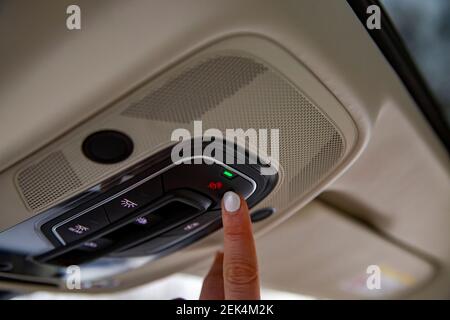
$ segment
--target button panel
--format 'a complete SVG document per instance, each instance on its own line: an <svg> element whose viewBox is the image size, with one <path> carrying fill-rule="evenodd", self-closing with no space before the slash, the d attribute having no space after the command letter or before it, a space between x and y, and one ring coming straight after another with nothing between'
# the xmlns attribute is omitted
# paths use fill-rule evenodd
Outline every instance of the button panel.
<svg viewBox="0 0 450 320"><path fill-rule="evenodd" d="M54 234L63 245L78 240L111 224L118 222L132 214L145 210L157 199L162 197L166 194L176 193L180 190L191 190L199 194L198 198L210 199L208 207L213 210L220 208L220 202L223 195L226 191L232 190L247 198L252 195L256 188L256 184L252 179L245 177L238 171L226 166L215 163L203 164L184 164L176 165L145 182L132 187L128 191L120 193L109 201L93 210L89 211L74 219L69 219L52 229ZM136 222L143 228L158 228L162 225L166 228L172 224L181 223L190 217L182 217L176 213L172 214L166 213L165 217L158 217L153 214L149 216L140 216ZM158 220L158 226L155 225L155 220Z"/></svg>
<svg viewBox="0 0 450 320"><path fill-rule="evenodd" d="M41 228L56 248L50 252L37 256L37 261L64 265L68 263L84 263L106 255L126 257L153 254L159 255L176 250L220 228L221 222L220 201L226 191L233 190L247 199L250 207L254 205L274 186L275 179L269 179L260 175L257 166L241 167L245 174L236 168L217 162L194 164L173 165L169 158L160 157L157 161L164 161L166 167L160 163L158 172L142 167L139 174L131 174L124 180L122 189L118 185L97 194L96 198L92 198L57 218L44 224ZM152 172L152 176L148 176L147 172Z"/></svg>

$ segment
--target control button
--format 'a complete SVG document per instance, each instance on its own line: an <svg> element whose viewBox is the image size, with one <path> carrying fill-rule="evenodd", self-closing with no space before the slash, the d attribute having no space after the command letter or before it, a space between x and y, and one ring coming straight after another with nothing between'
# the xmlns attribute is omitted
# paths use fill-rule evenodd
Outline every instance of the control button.
<svg viewBox="0 0 450 320"><path fill-rule="evenodd" d="M200 226L201 226L200 222L196 221L193 222L188 224L183 227L183 230L189 232L196 229Z"/></svg>
<svg viewBox="0 0 450 320"><path fill-rule="evenodd" d="M83 251L92 252L103 249L107 247L112 244L112 241L108 239L104 238L100 238L94 240L88 241L82 244L78 249L82 250Z"/></svg>
<svg viewBox="0 0 450 320"><path fill-rule="evenodd" d="M114 256L125 256L129 257L136 256L142 256L160 253L173 246L183 241L193 235L203 230L207 227L214 223L216 223L221 220L221 212L217 210L215 211L208 212L188 221L177 227L168 231L157 237L149 240L136 246L130 248L114 254Z"/></svg>
<svg viewBox="0 0 450 320"><path fill-rule="evenodd" d="M177 189L186 188L194 190L210 197L213 201L213 208L218 208L222 197L225 192L232 190L242 195L243 197L248 198L253 191L253 184L239 175L234 171L224 169L221 165L213 164L209 165L205 164L179 164L163 174L163 182L166 192ZM229 173L230 177L225 177L225 172Z"/></svg>
<svg viewBox="0 0 450 320"><path fill-rule="evenodd" d="M162 192L161 177L156 177L122 195L117 197L104 205L107 215L111 222L114 222L139 209L147 205L155 199L162 196Z"/></svg>
<svg viewBox="0 0 450 320"><path fill-rule="evenodd" d="M221 213L219 210L207 212L188 221L178 227L174 228L163 234L163 237L169 236L177 236L184 237L191 234L195 233L208 226L216 221L221 219Z"/></svg>
<svg viewBox="0 0 450 320"><path fill-rule="evenodd" d="M261 221L269 217L276 212L275 211L275 210L276 209L268 207L270 208L263 208L256 211L251 214L251 220L253 223Z"/></svg>
<svg viewBox="0 0 450 320"><path fill-rule="evenodd" d="M149 223L150 218L149 220L148 218L144 216L145 217L138 217L135 221L136 224L141 225L148 225Z"/></svg>
<svg viewBox="0 0 450 320"><path fill-rule="evenodd" d="M129 226L129 230L135 230L134 233L136 234L141 231L145 230L147 233L155 233L169 228L172 226L177 225L192 218L200 213L198 209L179 201L172 201L151 212L136 218L134 222Z"/></svg>
<svg viewBox="0 0 450 320"><path fill-rule="evenodd" d="M138 229L152 229L164 222L164 217L161 216L153 213L151 213L144 216L141 216L135 219L136 220L132 222L133 227L137 230Z"/></svg>
<svg viewBox="0 0 450 320"><path fill-rule="evenodd" d="M158 216L154 215L150 213L150 214L143 215L115 230L103 236L103 238L106 238L119 247L129 246L153 235L156 234L162 230L164 230L166 221L162 218Z"/></svg>
<svg viewBox="0 0 450 320"><path fill-rule="evenodd" d="M223 183L220 181L210 181L208 185L208 189L213 190L211 191L220 190L223 188Z"/></svg>
<svg viewBox="0 0 450 320"><path fill-rule="evenodd" d="M108 219L104 211L103 207L98 207L56 228L56 231L61 238L67 243L78 240L89 234L90 234L108 225L109 223Z"/></svg>

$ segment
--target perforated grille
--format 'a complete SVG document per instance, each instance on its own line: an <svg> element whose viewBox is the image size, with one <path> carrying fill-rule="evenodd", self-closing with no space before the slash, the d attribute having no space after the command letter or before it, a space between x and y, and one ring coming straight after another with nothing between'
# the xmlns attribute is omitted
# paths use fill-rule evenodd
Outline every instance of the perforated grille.
<svg viewBox="0 0 450 320"><path fill-rule="evenodd" d="M331 138L322 148L309 162L306 166L302 168L296 176L290 180L290 198L292 198L307 191L316 183L320 180L323 174L332 168L341 155L341 149L343 148L342 141L338 134L333 134Z"/></svg>
<svg viewBox="0 0 450 320"><path fill-rule="evenodd" d="M123 101L112 115L95 120L95 130L102 128L114 128L131 135L135 145L134 153L127 161L112 165L100 165L87 160L80 151L81 140L93 130L88 130L62 147L61 152L54 153L43 160L19 173L17 181L27 205L33 210L39 210L55 204L121 170L133 163L154 153L163 145L169 143L173 129L185 128L192 132L193 120L203 120L203 129L216 128L222 131L235 128L279 129L279 160L284 172L284 180L278 187L278 191L271 194L257 207L272 206L281 210L303 196L327 176L339 162L345 151L345 141L336 127L301 91L264 63L243 55L214 55L175 72L169 73L156 81L148 84L139 94L138 102L130 103L132 97Z"/></svg>
<svg viewBox="0 0 450 320"><path fill-rule="evenodd" d="M65 194L82 186L82 182L73 170L62 152L55 152L40 161L28 167L18 174L17 181L30 208L36 209L47 204L57 199Z"/></svg>
<svg viewBox="0 0 450 320"><path fill-rule="evenodd" d="M293 201L297 200L319 183L334 167L342 156L344 151L344 141L341 135L334 125L313 103L296 88L273 71L268 69L243 88L231 98L226 100L215 110L210 110L201 118L207 127L216 127L222 130L229 128L256 128L279 129L279 161L286 174L286 182L281 184L278 191L262 202L259 206L274 206L281 210Z"/></svg>
<svg viewBox="0 0 450 320"><path fill-rule="evenodd" d="M163 121L182 122L187 123L198 118L206 111L213 107L216 107L220 102L236 93L239 89L249 83L259 74L267 69L261 64L253 63L247 58L231 56L225 57L218 57L205 62L190 69L170 81L160 88L145 97L140 101L134 104L124 111L122 115Z"/></svg>

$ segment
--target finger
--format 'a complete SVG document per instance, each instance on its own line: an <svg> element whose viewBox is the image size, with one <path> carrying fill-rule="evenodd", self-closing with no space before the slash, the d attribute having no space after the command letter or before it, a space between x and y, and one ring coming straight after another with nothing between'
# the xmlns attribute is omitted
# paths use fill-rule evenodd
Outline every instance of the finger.
<svg viewBox="0 0 450 320"><path fill-rule="evenodd" d="M225 193L222 202L222 216L224 231L224 259L223 274L225 299L260 299L260 292L258 270L255 244L252 231L252 226L247 205L245 199L230 191Z"/></svg>
<svg viewBox="0 0 450 320"><path fill-rule="evenodd" d="M200 296L200 300L224 300L224 294L223 271L223 252L217 252L213 263L207 275L204 280L202 287Z"/></svg>

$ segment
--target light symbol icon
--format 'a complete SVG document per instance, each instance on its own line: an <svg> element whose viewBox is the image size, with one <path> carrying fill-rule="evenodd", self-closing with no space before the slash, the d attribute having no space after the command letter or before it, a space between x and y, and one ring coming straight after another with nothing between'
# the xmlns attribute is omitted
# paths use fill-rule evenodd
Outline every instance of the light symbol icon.
<svg viewBox="0 0 450 320"><path fill-rule="evenodd" d="M198 222L194 222L190 224L189 224L186 226L184 228L185 231L189 231L194 229L200 225L200 223Z"/></svg>
<svg viewBox="0 0 450 320"><path fill-rule="evenodd" d="M136 219L136 222L141 225L146 225L148 222L147 218L143 217L140 217Z"/></svg>
<svg viewBox="0 0 450 320"><path fill-rule="evenodd" d="M133 202L132 201L125 198L121 200L121 205L122 207L130 209L133 208L137 207L138 205L137 203Z"/></svg>

